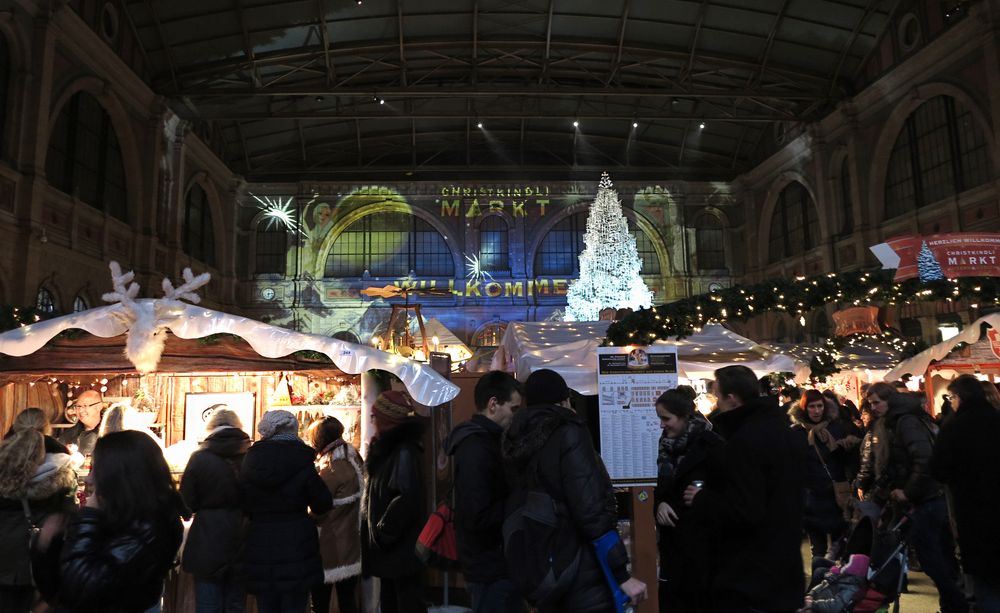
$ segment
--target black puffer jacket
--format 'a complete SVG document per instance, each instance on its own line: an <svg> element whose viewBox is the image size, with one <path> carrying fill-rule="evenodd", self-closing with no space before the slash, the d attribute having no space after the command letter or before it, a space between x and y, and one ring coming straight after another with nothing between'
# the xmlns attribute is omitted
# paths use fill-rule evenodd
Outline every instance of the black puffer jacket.
<svg viewBox="0 0 1000 613"><path fill-rule="evenodd" d="M183 569L200 579L221 578L237 564L242 546L243 510L238 476L251 439L239 428L224 428L210 435L201 443L201 449L192 455L183 474L180 491L186 505L195 515L188 535L183 556Z"/></svg>
<svg viewBox="0 0 1000 613"><path fill-rule="evenodd" d="M408 576L420 572L422 565L415 553L416 542L428 516L421 465L423 460L422 441L426 420L419 417L412 417L385 433L381 433L371 443L365 465L367 480L362 500L361 521L362 565L364 575L390 578Z"/></svg>
<svg viewBox="0 0 1000 613"><path fill-rule="evenodd" d="M75 613L133 613L144 611L159 601L163 588L163 581L174 562L182 537L183 529L178 515L167 510L158 518L136 522L123 531L109 527L100 509L84 508L68 527L60 559L58 610Z"/></svg>
<svg viewBox="0 0 1000 613"><path fill-rule="evenodd" d="M460 424L454 429L445 442L447 453L455 458L454 505L456 535L459 559L466 580L479 583L490 583L507 576L503 547L502 527L504 519L504 505L509 491L504 474L500 445L503 428L482 414L476 414L469 420Z"/></svg>
<svg viewBox="0 0 1000 613"><path fill-rule="evenodd" d="M693 511L707 521L722 546L716 553L717 572L712 584L717 607L747 607L778 611L792 611L802 607L805 582L801 552L803 498L807 449L803 439L789 428L788 419L773 398L762 397L733 410L719 413L714 419L715 429L726 440L724 484L707 483L694 500Z"/></svg>
<svg viewBox="0 0 1000 613"><path fill-rule="evenodd" d="M612 485L604 464L597 455L583 421L575 412L560 406L544 405L530 407L516 413L502 441L502 451L511 488L531 488L533 479L529 472L531 466L537 466L537 480L553 499L566 505L572 521L579 533L583 555L578 576L564 602L552 607L553 611L593 612L614 610L610 589L598 563L592 541L617 528L618 515ZM619 543L609 553L609 564L619 585L630 578L627 568L628 556L623 544Z"/></svg>
<svg viewBox="0 0 1000 613"><path fill-rule="evenodd" d="M809 444L810 429L817 427L810 422L806 411L796 405L788 414L793 424L792 430L807 446L805 494L803 524L806 529L834 532L840 529L844 523L843 514L837 503L833 483L846 481L844 448L838 445L831 450L827 444L813 435L813 444ZM825 428L833 443L841 441L847 434L838 418L837 407L831 403L827 403L827 409L823 419L827 424Z"/></svg>
<svg viewBox="0 0 1000 613"><path fill-rule="evenodd" d="M253 444L244 458L240 478L244 509L249 519L243 553L243 573L248 591L255 594L303 591L323 582L324 575L320 555L317 525L308 510L319 516L332 509L332 495L318 474L314 464L315 450L300 441L266 439Z"/></svg>
<svg viewBox="0 0 1000 613"><path fill-rule="evenodd" d="M16 497L0 498L0 586L29 586L33 583L29 553L29 526L20 497L27 499L34 524L40 525L46 516L52 513L73 513L76 509L77 476L71 465L68 450L54 439L46 437L44 460L21 492Z"/></svg>
<svg viewBox="0 0 1000 613"><path fill-rule="evenodd" d="M942 486L930 475L929 465L932 454L937 427L927 412L922 409L920 399L914 396L900 393L892 396L888 402L888 410L884 418L888 438L889 452L887 470L888 489L903 489L910 504L916 504L943 495Z"/></svg>
<svg viewBox="0 0 1000 613"><path fill-rule="evenodd" d="M963 401L958 410L943 426L936 443L931 465L931 473L949 487L953 500L963 567L966 572L981 577L1000 577L1000 524L997 520L997 513L1000 509L1000 412L991 405Z"/></svg>

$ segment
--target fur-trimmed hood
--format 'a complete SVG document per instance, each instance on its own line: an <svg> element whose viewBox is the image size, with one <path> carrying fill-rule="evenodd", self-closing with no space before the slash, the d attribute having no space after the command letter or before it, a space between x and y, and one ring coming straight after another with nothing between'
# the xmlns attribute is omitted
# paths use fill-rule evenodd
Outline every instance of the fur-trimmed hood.
<svg viewBox="0 0 1000 613"><path fill-rule="evenodd" d="M519 473L545 444L556 430L567 424L574 424L585 427L581 418L574 411L558 405L537 405L516 412L509 428L502 438L501 449L502 455L511 470Z"/></svg>
<svg viewBox="0 0 1000 613"><path fill-rule="evenodd" d="M400 445L406 443L414 445L422 450L422 442L424 433L427 427L427 420L422 417L409 417L397 426L383 433L379 433L377 437L372 440L369 447L365 465L369 472L376 469L393 456L393 451Z"/></svg>
<svg viewBox="0 0 1000 613"><path fill-rule="evenodd" d="M807 429L819 424L815 424L809 420L807 413L797 401L789 408L788 413L793 425L801 426ZM822 422L832 423L839 418L839 408L831 399L824 398L824 403L825 409Z"/></svg>
<svg viewBox="0 0 1000 613"><path fill-rule="evenodd" d="M30 500L41 500L63 491L77 489L78 479L69 455L62 453L46 453L43 461L25 487L25 497Z"/></svg>

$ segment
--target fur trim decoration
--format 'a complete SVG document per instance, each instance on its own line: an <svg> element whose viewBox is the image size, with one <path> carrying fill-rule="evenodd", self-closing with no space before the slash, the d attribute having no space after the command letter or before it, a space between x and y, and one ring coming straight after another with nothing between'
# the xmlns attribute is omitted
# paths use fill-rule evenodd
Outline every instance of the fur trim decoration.
<svg viewBox="0 0 1000 613"><path fill-rule="evenodd" d="M361 574L361 562L359 561L353 564L338 567L331 569L324 569L324 583L329 584L333 584L338 582Z"/></svg>

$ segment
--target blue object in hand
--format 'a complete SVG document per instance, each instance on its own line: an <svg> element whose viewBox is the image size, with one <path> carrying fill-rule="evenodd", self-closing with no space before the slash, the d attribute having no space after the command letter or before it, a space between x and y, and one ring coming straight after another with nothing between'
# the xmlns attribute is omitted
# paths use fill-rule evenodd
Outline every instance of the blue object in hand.
<svg viewBox="0 0 1000 613"><path fill-rule="evenodd" d="M606 579L611 590L617 613L630 613L633 609L628 606L632 599L623 591L612 573L608 558L609 553L614 546L621 542L617 530L611 530L592 542L596 552L596 556Z"/></svg>

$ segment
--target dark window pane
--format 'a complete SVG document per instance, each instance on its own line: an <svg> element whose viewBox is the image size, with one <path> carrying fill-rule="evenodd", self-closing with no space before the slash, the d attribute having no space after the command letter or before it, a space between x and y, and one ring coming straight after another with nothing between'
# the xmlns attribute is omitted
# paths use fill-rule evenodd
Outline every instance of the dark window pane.
<svg viewBox="0 0 1000 613"><path fill-rule="evenodd" d="M506 222L500 217L493 215L485 218L480 225L479 235L480 243L479 261L482 270L491 273L509 273L508 228Z"/></svg>
<svg viewBox="0 0 1000 613"><path fill-rule="evenodd" d="M184 246L185 250L192 258L197 259L210 266L215 266L215 254L213 228L211 212L206 194L199 184L194 184L188 192L185 205Z"/></svg>
<svg viewBox="0 0 1000 613"><path fill-rule="evenodd" d="M846 235L851 233L854 227L853 206L853 196L851 186L851 176L847 157L845 157L841 164L840 177L841 205L842 217L841 234Z"/></svg>
<svg viewBox="0 0 1000 613"><path fill-rule="evenodd" d="M259 224L256 232L255 269L256 274L285 274L286 270L287 232L284 227L270 224L265 221Z"/></svg>
<svg viewBox="0 0 1000 613"><path fill-rule="evenodd" d="M372 277L405 277L411 271L420 276L454 276L454 263L451 251L442 235L427 222L408 214L387 212L368 215L356 221L339 235L332 246L326 262L324 277L360 277L367 270Z"/></svg>
<svg viewBox="0 0 1000 613"><path fill-rule="evenodd" d="M579 256L585 248L585 237L588 212L584 211L562 219L552 227L543 239L535 255L534 276L554 276L558 275L575 276L579 271ZM635 240L638 253L642 261L641 274L647 275L660 274L661 266L652 239L629 221L630 231Z"/></svg>
<svg viewBox="0 0 1000 613"><path fill-rule="evenodd" d="M0 143L4 142L4 136L6 131L7 105L9 86L11 68L10 63L10 56L8 46L4 36L0 33ZM0 154L4 153L0 150Z"/></svg>
<svg viewBox="0 0 1000 613"><path fill-rule="evenodd" d="M643 230L637 228L629 230L636 242L637 251L641 261L640 275L654 275L660 273L660 262L653 242Z"/></svg>
<svg viewBox="0 0 1000 613"><path fill-rule="evenodd" d="M58 308L53 294L47 289L43 287L39 289L36 298L36 309L40 312L48 314L52 314L56 312Z"/></svg>
<svg viewBox="0 0 1000 613"><path fill-rule="evenodd" d="M713 215L704 214L695 222L695 242L696 264L698 269L725 269L724 229L721 221Z"/></svg>
<svg viewBox="0 0 1000 613"><path fill-rule="evenodd" d="M771 222L769 241L769 262L776 262L788 257L799 255L812 248L820 238L818 222L818 213L810 195L803 185L797 182L792 182L780 193Z"/></svg>

